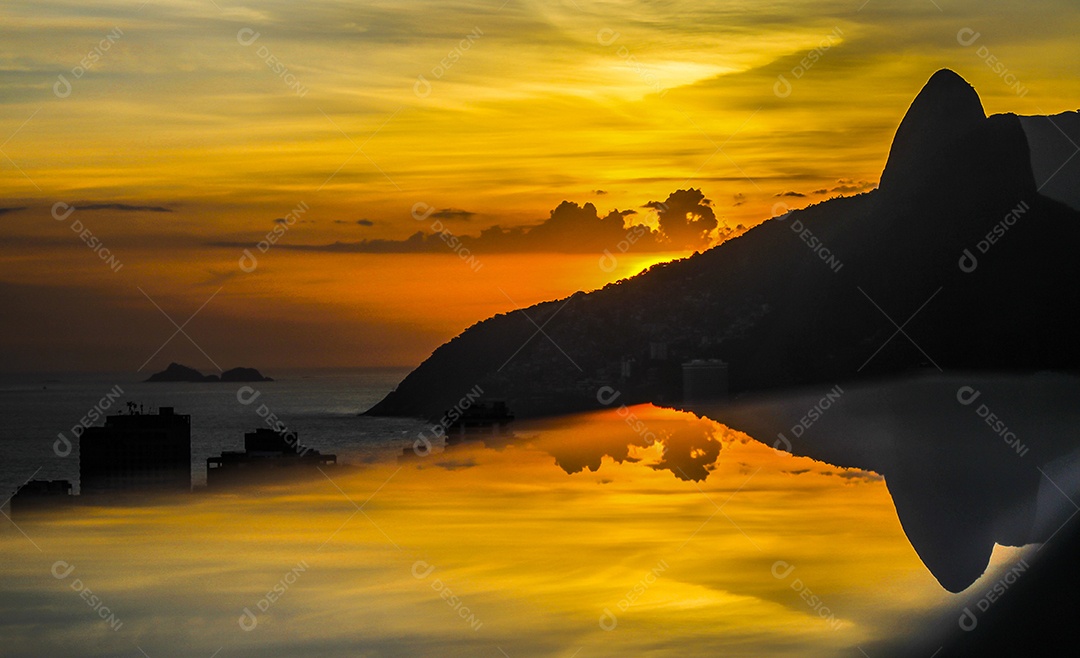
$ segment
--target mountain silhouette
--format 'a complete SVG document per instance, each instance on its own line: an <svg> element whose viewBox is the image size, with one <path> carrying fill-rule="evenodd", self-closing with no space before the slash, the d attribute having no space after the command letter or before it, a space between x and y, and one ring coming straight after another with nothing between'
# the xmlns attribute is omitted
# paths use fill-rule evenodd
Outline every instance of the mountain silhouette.
<svg viewBox="0 0 1080 658"><path fill-rule="evenodd" d="M681 362L714 357L727 362L732 394L896 376L922 369L1009 372L1078 369L1080 345L1073 334L1080 303L1075 245L1080 243L1080 213L1038 191L1025 126L1015 114L986 116L976 93L959 75L945 69L935 74L915 99L897 131L879 189L851 197L837 198L769 220L738 237L690 258L654 266L646 272L595 291L493 317L477 324L438 349L367 414L437 418L475 386L506 400L518 416L553 414L602 406L597 392L607 385L620 392L619 403L649 402L672 404L681 400Z"/></svg>
<svg viewBox="0 0 1080 658"><path fill-rule="evenodd" d="M951 70L943 69L934 74L914 100L898 129L880 183L881 189L898 189L914 191L920 182L931 182L933 178L926 176L926 168L934 165L945 151L965 136L983 127L986 116L980 99L973 87Z"/></svg>
<svg viewBox="0 0 1080 658"><path fill-rule="evenodd" d="M1071 111L1051 116L1033 116L1021 117L1021 122L1025 130L1031 150L1033 172L1043 194L1063 202L1080 211L1080 112Z"/></svg>

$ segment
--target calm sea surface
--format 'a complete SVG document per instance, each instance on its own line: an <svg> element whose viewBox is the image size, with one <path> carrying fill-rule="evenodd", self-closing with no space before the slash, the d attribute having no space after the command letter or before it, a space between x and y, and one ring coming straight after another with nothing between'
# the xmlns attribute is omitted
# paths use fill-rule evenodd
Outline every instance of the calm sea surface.
<svg viewBox="0 0 1080 658"><path fill-rule="evenodd" d="M361 417L357 415L377 402L407 374L407 369L357 369L284 372L272 382L244 384L230 383L144 383L130 374L0 375L0 493L5 499L28 478L78 480L78 441L72 440L74 427L94 409L109 406L109 393L114 398L105 414L125 413L128 400L143 405L147 413L161 406L173 406L178 413L192 416L192 474L195 485L205 483L207 458L226 450L243 450L243 434L265 425L265 415L273 413L299 435L301 443L320 451L338 455L339 462L362 463L387 459L407 445L425 425L411 420ZM247 406L238 400L238 389L248 385L260 394ZM54 449L61 433L74 445L69 455L61 458ZM90 425L102 425L104 415ZM61 442L59 452L66 452Z"/></svg>
<svg viewBox="0 0 1080 658"><path fill-rule="evenodd" d="M401 379L403 371L273 373L280 381L250 386L261 394L252 405L237 401L238 384L140 384L129 375L7 379L0 383L2 486L9 492L29 477L78 479L78 451L58 457L52 445L115 387L144 407L170 406L192 417L193 481L203 482L207 456L242 446L243 433L261 425L260 404L298 431L301 442L360 467L327 470L323 476L292 482L267 481L242 490L177 495L137 505L85 505L35 518L0 519L0 654L7 656L216 656L226 658L273 656L481 656L546 657L701 656L811 658L868 655L931 655L915 650L941 630L956 633L960 611L976 604L1017 560L1032 558L1033 547L995 547L987 572L960 595L943 590L909 542L882 474L794 456L709 418L649 405L609 408L559 418L518 420L507 435L483 437L396 459L425 426L417 421L358 417ZM877 425L852 429L851 444L872 444Z"/></svg>

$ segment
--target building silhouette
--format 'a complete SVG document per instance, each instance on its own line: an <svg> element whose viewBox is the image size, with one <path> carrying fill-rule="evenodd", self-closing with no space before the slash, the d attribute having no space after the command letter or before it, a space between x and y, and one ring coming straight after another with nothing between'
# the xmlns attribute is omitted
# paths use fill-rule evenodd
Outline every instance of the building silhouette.
<svg viewBox="0 0 1080 658"><path fill-rule="evenodd" d="M212 488L256 483L273 478L308 475L323 467L335 466L337 462L336 455L326 454L299 444L297 433L289 431L279 432L269 428L258 428L253 432L245 433L245 451L224 451L217 457L207 458L207 487Z"/></svg>
<svg viewBox="0 0 1080 658"><path fill-rule="evenodd" d="M683 387L683 402L705 401L726 398L728 394L728 364L718 359L696 359L682 363Z"/></svg>
<svg viewBox="0 0 1080 658"><path fill-rule="evenodd" d="M455 414L454 420L444 428L448 443L470 435L492 434L499 434L505 432L508 426L515 418L504 400L491 400L477 402Z"/></svg>
<svg viewBox="0 0 1080 658"><path fill-rule="evenodd" d="M158 414L136 413L108 416L103 427L87 427L80 437L80 493L85 496L150 492L155 493L191 492L191 461L190 416L175 414L173 407L160 407Z"/></svg>
<svg viewBox="0 0 1080 658"><path fill-rule="evenodd" d="M67 480L31 480L22 485L10 499L10 508L13 517L23 517L39 513L70 507L73 503L72 484Z"/></svg>

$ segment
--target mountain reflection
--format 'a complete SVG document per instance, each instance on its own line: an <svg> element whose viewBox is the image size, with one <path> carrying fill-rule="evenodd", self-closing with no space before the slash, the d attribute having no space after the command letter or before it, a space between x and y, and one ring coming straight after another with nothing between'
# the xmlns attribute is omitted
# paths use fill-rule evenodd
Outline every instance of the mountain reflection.
<svg viewBox="0 0 1080 658"><path fill-rule="evenodd" d="M847 467L869 469L884 476L903 528L922 560L943 586L954 593L965 589L985 572L995 545L1017 546L1048 541L1076 511L1072 500L1080 489L1080 473L1074 460L1076 426L1080 425L1080 378L1049 374L1016 377L973 375L923 377L885 384L804 391L800 393L694 406L692 410L746 432L777 449Z"/></svg>
<svg viewBox="0 0 1080 658"><path fill-rule="evenodd" d="M902 477L887 488L868 458L861 468L845 468L782 452L713 420L680 411L643 405L518 424L514 435L477 437L426 455L319 474L315 479L182 496L131 507L83 505L0 533L0 548L8 558L0 567L0 631L5 638L5 656L78 655L81 638L93 636L100 655L176 655L211 655L225 645L229 656L294 655L474 656L637 655L646 644L655 656L844 656L869 637L903 639L909 635L895 620L942 613L954 602L934 579L904 535L912 533ZM88 588L123 626L113 631L75 587ZM994 560L1005 563L1013 554L999 547ZM737 427L754 414L730 420Z"/></svg>

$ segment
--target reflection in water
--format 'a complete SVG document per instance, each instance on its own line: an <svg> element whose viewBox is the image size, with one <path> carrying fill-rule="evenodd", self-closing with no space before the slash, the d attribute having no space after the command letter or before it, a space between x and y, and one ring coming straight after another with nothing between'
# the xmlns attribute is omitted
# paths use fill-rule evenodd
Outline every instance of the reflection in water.
<svg viewBox="0 0 1080 658"><path fill-rule="evenodd" d="M680 480L704 481L714 468L722 446L720 438L722 428L714 422L684 414L659 414L645 405L633 408L623 407L606 414L590 414L544 422L535 422L532 426L541 431L535 443L554 456L558 465L570 474L587 470L597 472L605 456L617 463L646 461L650 468L669 471ZM659 458L649 461L646 456L659 453Z"/></svg>
<svg viewBox="0 0 1080 658"><path fill-rule="evenodd" d="M909 622L952 603L909 545L880 475L784 454L722 425L684 413L645 405L629 409L641 426L616 409L518 426L516 437L491 446L474 441L423 457L243 492L205 493L128 508L84 508L16 528L5 521L0 612L5 655L184 655L455 656L624 656L628 655L833 656L864 643L905 636ZM1000 549L995 561L1012 557Z"/></svg>
<svg viewBox="0 0 1080 658"><path fill-rule="evenodd" d="M780 397L695 406L693 410L747 432L784 450L841 465L870 469L885 476L906 534L927 566L947 589L956 593L967 588L985 572L996 544L1014 546L1047 541L1075 511L1072 501L1080 490L1080 472L1072 456L1079 446L1076 428L1080 426L1080 379L1066 375L1044 374L1021 377L1003 377L967 375L923 377L885 385L846 387L839 396L830 394L838 387Z"/></svg>

